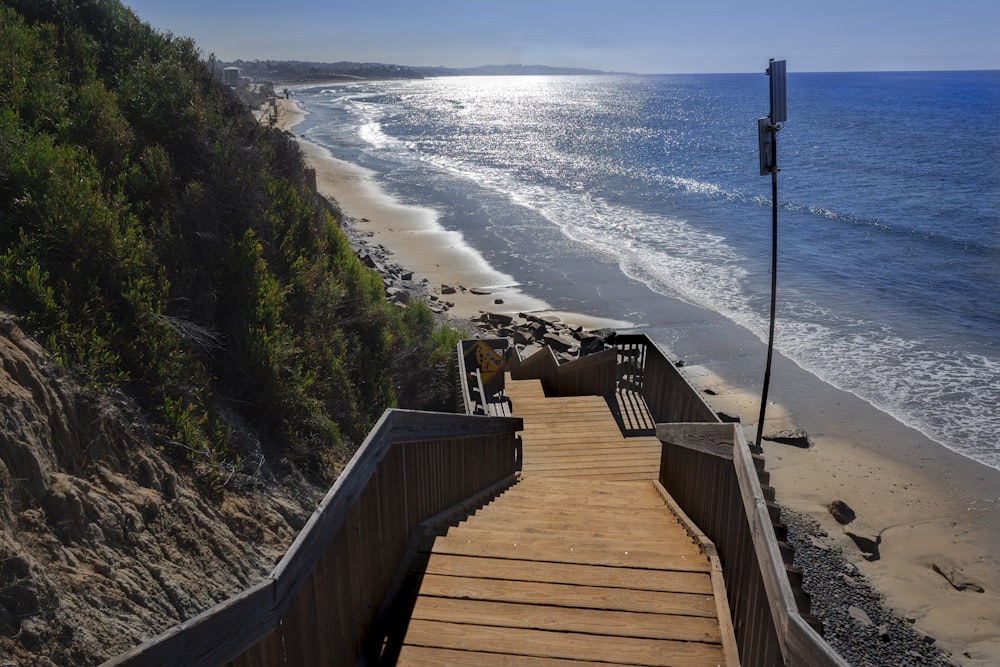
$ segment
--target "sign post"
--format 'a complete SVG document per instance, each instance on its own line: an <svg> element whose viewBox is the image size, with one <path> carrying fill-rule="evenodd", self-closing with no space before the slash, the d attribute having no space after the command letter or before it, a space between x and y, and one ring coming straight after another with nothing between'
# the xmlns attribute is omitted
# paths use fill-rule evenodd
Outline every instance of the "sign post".
<svg viewBox="0 0 1000 667"><path fill-rule="evenodd" d="M781 129L778 123L787 121L786 84L786 61L770 59L767 71L770 85L770 112L768 117L758 119L758 138L760 153L760 175L771 174L772 196L772 246L770 311L767 355L755 445L756 449L760 452L765 417L773 353L775 324L777 271L778 219L777 186L777 132Z"/></svg>

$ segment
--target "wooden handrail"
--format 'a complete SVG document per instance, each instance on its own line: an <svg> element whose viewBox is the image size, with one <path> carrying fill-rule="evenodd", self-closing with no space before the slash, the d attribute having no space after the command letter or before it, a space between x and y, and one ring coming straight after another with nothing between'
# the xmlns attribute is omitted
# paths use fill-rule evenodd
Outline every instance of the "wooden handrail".
<svg viewBox="0 0 1000 667"><path fill-rule="evenodd" d="M108 662L105 666L214 666L229 663L235 666L323 664L353 665L361 655L365 639L407 549L412 532L424 521L514 474L519 466L519 440L515 434L523 428L522 419L394 410L387 410L324 498L283 558L264 581Z"/></svg>
<svg viewBox="0 0 1000 667"><path fill-rule="evenodd" d="M719 423L720 419L700 394L658 345L645 334L618 334L614 340L615 347L619 350L637 346L641 347L644 379L641 388L641 392L656 423L681 422L708 422Z"/></svg>
<svg viewBox="0 0 1000 667"><path fill-rule="evenodd" d="M660 482L683 510L714 543L725 571L726 586L742 665L785 665L819 667L846 667L846 663L803 618L797 608L774 532L754 460L741 429L734 424L676 423L657 425L657 436L663 445Z"/></svg>

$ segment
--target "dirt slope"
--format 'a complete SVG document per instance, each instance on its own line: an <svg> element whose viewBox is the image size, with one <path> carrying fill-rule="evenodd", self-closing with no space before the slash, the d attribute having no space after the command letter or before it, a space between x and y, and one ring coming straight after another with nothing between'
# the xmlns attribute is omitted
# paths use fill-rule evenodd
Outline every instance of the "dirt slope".
<svg viewBox="0 0 1000 667"><path fill-rule="evenodd" d="M38 344L24 335L13 317L0 313L0 665L97 664L222 600L264 577L286 549L322 491L303 485L292 491L257 479L244 490L206 498L190 476L161 454L140 414L123 399L106 397L80 386L55 367Z"/></svg>

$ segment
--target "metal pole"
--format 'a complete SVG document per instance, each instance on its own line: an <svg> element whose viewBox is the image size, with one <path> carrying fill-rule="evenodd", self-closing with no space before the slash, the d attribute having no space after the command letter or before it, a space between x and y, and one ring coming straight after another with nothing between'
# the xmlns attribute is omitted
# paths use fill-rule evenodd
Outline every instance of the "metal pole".
<svg viewBox="0 0 1000 667"><path fill-rule="evenodd" d="M778 173L776 136L778 127L772 119L769 129L771 137L771 148L773 160L771 173L772 197L772 238L770 314L768 344L767 355L756 438L755 443L756 449L760 451L765 417L773 353L776 307L777 265L778 231L777 174Z"/></svg>

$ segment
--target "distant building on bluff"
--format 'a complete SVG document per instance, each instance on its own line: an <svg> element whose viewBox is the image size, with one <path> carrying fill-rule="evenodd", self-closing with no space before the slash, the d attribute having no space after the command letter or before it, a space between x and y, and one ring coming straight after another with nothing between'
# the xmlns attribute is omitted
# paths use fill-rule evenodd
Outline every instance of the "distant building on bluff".
<svg viewBox="0 0 1000 667"><path fill-rule="evenodd" d="M241 73L241 69L237 67L227 67L223 69L222 76L222 82L224 85L236 87L240 84Z"/></svg>

